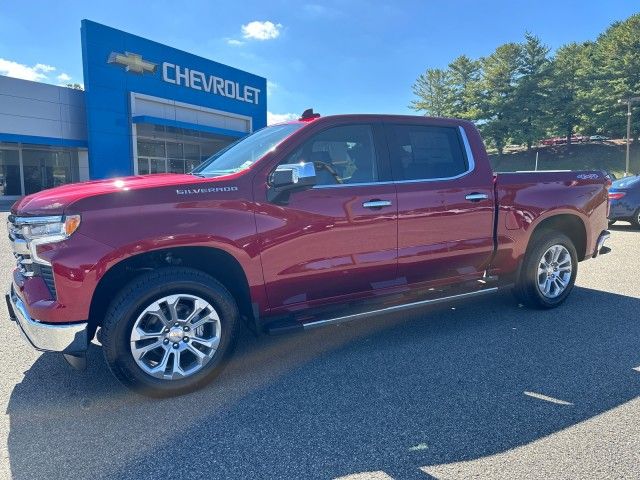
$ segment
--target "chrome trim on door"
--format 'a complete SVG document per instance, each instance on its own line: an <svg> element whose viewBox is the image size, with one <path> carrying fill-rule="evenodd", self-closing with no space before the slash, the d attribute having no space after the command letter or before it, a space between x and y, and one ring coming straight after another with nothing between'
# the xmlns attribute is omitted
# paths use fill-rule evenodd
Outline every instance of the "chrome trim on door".
<svg viewBox="0 0 640 480"><path fill-rule="evenodd" d="M303 324L303 328L306 330L320 327L332 324L336 324L360 319L376 315L391 313L423 306L444 303L454 300L460 300L490 293L494 293L498 291L498 287L491 288L455 295L420 301L408 303L360 313L311 322Z"/></svg>
<svg viewBox="0 0 640 480"><path fill-rule="evenodd" d="M392 205L392 201L382 200L371 200L373 201L368 201L363 203L362 206L365 208L378 208L387 207Z"/></svg>
<svg viewBox="0 0 640 480"><path fill-rule="evenodd" d="M465 196L465 199L469 201L477 201L486 200L489 198L487 194L479 193L473 193Z"/></svg>
<svg viewBox="0 0 640 480"><path fill-rule="evenodd" d="M371 186L393 184L406 184L428 182L434 182L454 180L466 176L475 170L475 161L466 132L462 126L458 126L458 128L463 144L467 160L468 166L466 171L454 176L449 177L445 177L422 179L401 180L389 181L353 183L318 185L314 185L313 189L340 188L346 187Z"/></svg>
<svg viewBox="0 0 640 480"><path fill-rule="evenodd" d="M468 163L468 172L473 171L475 167L475 161L465 129L461 126L458 126L461 137L462 138Z"/></svg>
<svg viewBox="0 0 640 480"><path fill-rule="evenodd" d="M468 165L467 166L467 170L457 175L447 177L443 177L422 179L400 180L395 181L396 184L406 184L428 182L433 182L448 181L458 179L467 176L475 170L475 160L467 137L466 132L462 126L458 126L458 130L463 143Z"/></svg>

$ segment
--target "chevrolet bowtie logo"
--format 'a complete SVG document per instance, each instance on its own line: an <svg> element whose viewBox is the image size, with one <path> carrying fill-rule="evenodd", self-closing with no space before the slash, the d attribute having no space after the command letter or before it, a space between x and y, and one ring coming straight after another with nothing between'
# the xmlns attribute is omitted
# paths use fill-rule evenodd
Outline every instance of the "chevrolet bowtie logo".
<svg viewBox="0 0 640 480"><path fill-rule="evenodd" d="M147 72L151 73L155 73L157 66L157 64L142 59L142 56L138 54L128 52L122 53L112 52L108 59L108 63L112 64L115 63L124 66L126 71L139 74L143 74Z"/></svg>

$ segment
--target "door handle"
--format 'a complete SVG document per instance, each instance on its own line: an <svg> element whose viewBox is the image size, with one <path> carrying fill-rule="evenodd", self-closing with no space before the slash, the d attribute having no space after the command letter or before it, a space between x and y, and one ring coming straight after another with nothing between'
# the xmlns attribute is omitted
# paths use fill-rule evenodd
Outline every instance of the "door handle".
<svg viewBox="0 0 640 480"><path fill-rule="evenodd" d="M364 208L377 209L390 206L392 205L392 201L374 199L363 203L362 205Z"/></svg>
<svg viewBox="0 0 640 480"><path fill-rule="evenodd" d="M486 194L474 192L475 193L467 194L465 197L466 200L474 202L477 202L488 199L488 195Z"/></svg>

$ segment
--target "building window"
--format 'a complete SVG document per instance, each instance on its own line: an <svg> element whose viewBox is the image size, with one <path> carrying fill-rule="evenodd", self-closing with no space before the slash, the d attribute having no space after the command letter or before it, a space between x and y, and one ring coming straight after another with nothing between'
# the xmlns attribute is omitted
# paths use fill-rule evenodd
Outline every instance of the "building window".
<svg viewBox="0 0 640 480"><path fill-rule="evenodd" d="M25 148L22 152L25 194L27 195L33 193L46 189L78 181L78 165L77 152L68 150L46 150Z"/></svg>
<svg viewBox="0 0 640 480"><path fill-rule="evenodd" d="M79 172L78 151L74 149L52 148L32 145L12 144L0 144L0 196L17 196L28 195L46 189L51 188L65 184L79 181Z"/></svg>
<svg viewBox="0 0 640 480"><path fill-rule="evenodd" d="M153 173L188 173L213 154L231 143L237 139L188 129L151 124L140 123L136 125L137 147L137 158L135 162L138 175Z"/></svg>
<svg viewBox="0 0 640 480"><path fill-rule="evenodd" d="M22 192L20 172L19 152L17 149L11 150L6 150L0 149L0 196L19 196Z"/></svg>

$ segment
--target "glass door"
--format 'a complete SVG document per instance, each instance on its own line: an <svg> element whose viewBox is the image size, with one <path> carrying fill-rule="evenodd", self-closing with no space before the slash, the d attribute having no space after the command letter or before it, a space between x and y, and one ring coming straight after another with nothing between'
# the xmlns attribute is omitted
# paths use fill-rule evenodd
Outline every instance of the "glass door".
<svg viewBox="0 0 640 480"><path fill-rule="evenodd" d="M77 181L78 181L78 175L77 156L72 156L72 152L68 151L64 151L29 149L26 148L22 150L22 156L25 194L28 195L46 189Z"/></svg>
<svg viewBox="0 0 640 480"><path fill-rule="evenodd" d="M0 149L0 196L18 196L22 195L22 190L20 170L19 153L18 149Z"/></svg>

